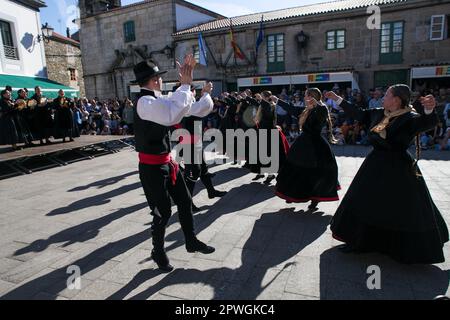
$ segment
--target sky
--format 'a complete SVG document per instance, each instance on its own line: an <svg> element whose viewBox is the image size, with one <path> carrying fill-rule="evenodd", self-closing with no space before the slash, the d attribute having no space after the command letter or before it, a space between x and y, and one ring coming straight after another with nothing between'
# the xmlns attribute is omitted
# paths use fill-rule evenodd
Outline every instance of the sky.
<svg viewBox="0 0 450 320"><path fill-rule="evenodd" d="M228 17L273 10L330 1L331 0L279 0L281 1L267 0L188 0L190 2ZM68 26L73 34L78 28L72 21L79 16L77 5L78 0L45 0L47 7L41 10L41 20L42 24L47 22L59 33L65 35ZM142 0L122 0L122 5L133 4Z"/></svg>

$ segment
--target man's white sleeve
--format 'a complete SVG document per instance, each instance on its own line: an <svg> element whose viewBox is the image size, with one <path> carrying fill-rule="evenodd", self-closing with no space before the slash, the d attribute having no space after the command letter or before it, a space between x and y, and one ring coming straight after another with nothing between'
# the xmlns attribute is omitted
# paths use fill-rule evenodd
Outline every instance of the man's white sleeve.
<svg viewBox="0 0 450 320"><path fill-rule="evenodd" d="M211 113L213 109L214 105L213 101L210 95L211 94L205 93L199 101L193 103L193 104L190 111L189 112L188 116L194 116L202 118L205 117Z"/></svg>
<svg viewBox="0 0 450 320"><path fill-rule="evenodd" d="M181 121L189 112L194 101L193 100L189 85L183 85L175 92L170 96L166 96L155 98L151 96L145 96L139 99L137 106L137 113L141 119L154 122L166 126L172 126L181 122Z"/></svg>

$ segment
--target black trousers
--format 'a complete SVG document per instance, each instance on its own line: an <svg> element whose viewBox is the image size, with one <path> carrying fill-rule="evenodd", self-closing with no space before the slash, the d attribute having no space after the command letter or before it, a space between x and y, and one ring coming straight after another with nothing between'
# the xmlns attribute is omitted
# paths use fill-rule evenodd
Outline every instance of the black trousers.
<svg viewBox="0 0 450 320"><path fill-rule="evenodd" d="M192 197L194 191L196 182L200 179L205 186L207 190L208 194L212 194L215 190L211 179L211 175L208 171L208 167L205 161L205 156L203 150L199 150L192 147L192 153L191 157L190 162L185 164L185 170L184 174L186 183Z"/></svg>
<svg viewBox="0 0 450 320"><path fill-rule="evenodd" d="M155 250L164 250L164 238L167 225L172 213L171 208L172 205L171 198L177 206L179 215L179 220L187 243L195 239L194 226L192 208L192 197L187 187L181 171L178 172L175 186L173 185L170 175L170 167L168 164L164 165L152 165L140 164L139 167L140 178L149 206L154 209L153 213L154 217L152 225L152 237L153 245Z"/></svg>

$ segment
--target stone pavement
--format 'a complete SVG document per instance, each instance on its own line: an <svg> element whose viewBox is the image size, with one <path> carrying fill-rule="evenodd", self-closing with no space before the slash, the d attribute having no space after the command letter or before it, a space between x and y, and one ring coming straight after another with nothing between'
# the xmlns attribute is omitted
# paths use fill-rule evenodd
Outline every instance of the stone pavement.
<svg viewBox="0 0 450 320"><path fill-rule="evenodd" d="M0 299L226 299L295 299L431 299L438 295L449 293L450 246L445 246L447 263L431 266L403 266L381 255L344 255L335 247L342 244L332 239L328 224L339 203L325 203L320 205L320 213L304 214L307 205L289 205L274 196L272 187L251 180L255 177L246 171L230 164L216 166L210 170L217 173L215 180L218 189L230 191L227 196L219 200L208 200L205 189L199 188L194 201L205 210L195 216L199 238L216 247L217 251L211 255L190 254L185 251L183 239L176 213L171 219L166 240L169 256L177 269L169 274L161 274L150 259L151 244L149 231L151 219L137 173L137 157L134 151L126 150L119 153L11 179L0 181ZM446 221L450 226L450 164L449 153L426 153L420 164L432 195ZM338 158L343 197L368 150L362 147L336 147ZM368 290L367 285L367 268L374 264L381 268L381 290ZM77 265L81 271L81 288L74 290L67 289L68 266Z"/></svg>

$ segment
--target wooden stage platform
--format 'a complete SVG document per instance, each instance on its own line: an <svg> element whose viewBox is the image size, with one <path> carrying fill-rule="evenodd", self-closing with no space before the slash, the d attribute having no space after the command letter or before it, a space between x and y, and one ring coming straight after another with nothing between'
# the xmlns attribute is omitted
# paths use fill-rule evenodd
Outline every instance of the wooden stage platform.
<svg viewBox="0 0 450 320"><path fill-rule="evenodd" d="M0 179L2 179L20 174L29 174L34 171L56 166L62 166L67 165L72 162L88 159L92 159L96 156L117 152L124 147L134 147L134 136L89 136L83 136L76 138L74 142L69 142L63 143L58 140L49 145L39 145L21 150L13 151L10 146L0 146Z"/></svg>

